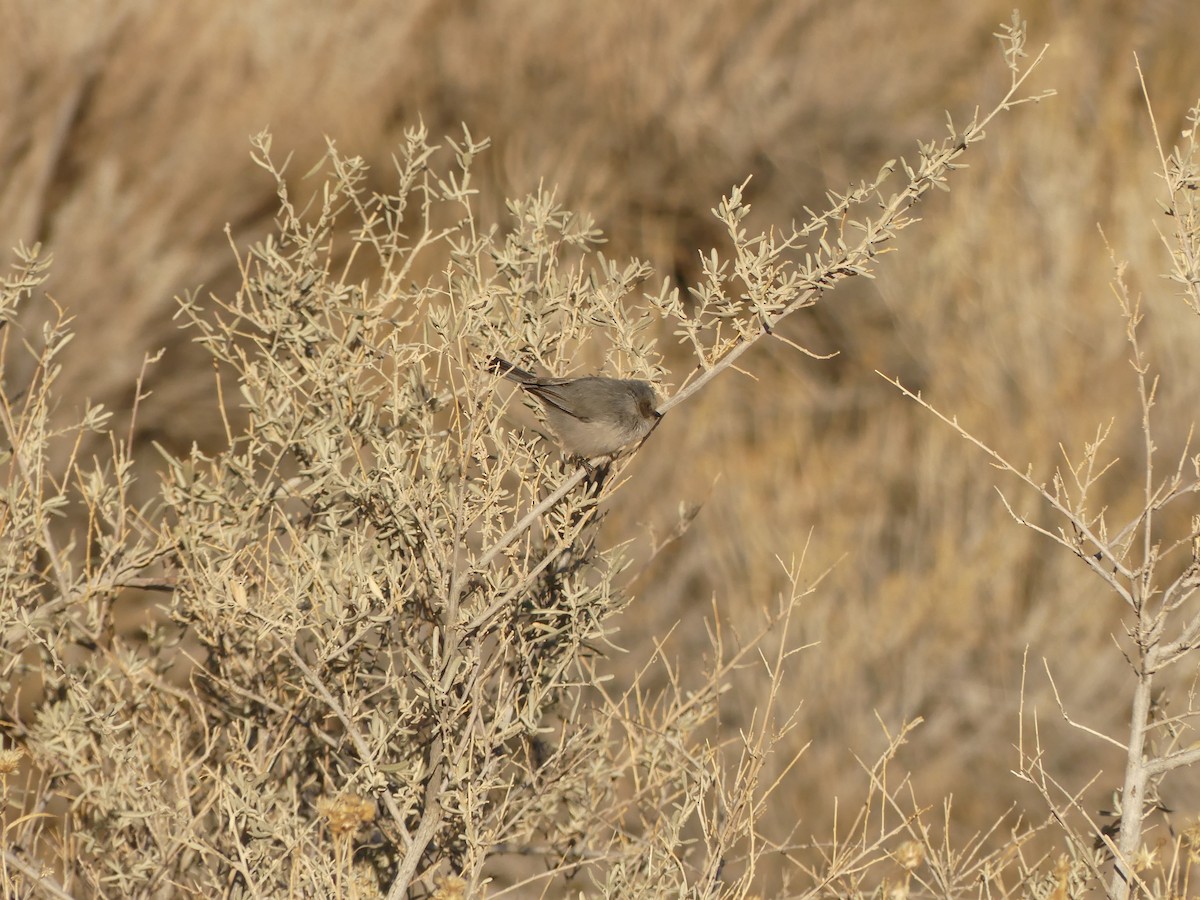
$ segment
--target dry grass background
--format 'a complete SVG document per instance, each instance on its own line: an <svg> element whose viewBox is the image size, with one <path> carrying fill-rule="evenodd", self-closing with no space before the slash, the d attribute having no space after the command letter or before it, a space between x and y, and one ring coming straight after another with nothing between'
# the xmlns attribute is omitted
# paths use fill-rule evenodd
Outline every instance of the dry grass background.
<svg viewBox="0 0 1200 900"><path fill-rule="evenodd" d="M1025 5L1033 46L1052 46L1037 81L1060 95L1000 122L948 194L924 207L925 223L903 235L878 280L838 292L787 326L786 337L837 358L813 361L778 343L747 358L747 377L724 377L666 421L634 465L605 527L614 540L671 530L680 504L703 504L690 530L638 571L614 671L633 670L670 631L666 654L687 661L707 647L703 620L714 611L736 633L788 586L783 561L804 553L808 577L833 569L803 609L802 638L815 644L792 659L791 702L801 707L796 743L809 742L791 795L777 795L768 821L801 837L830 831L834 798L862 792L863 774L853 755L871 759L904 721L924 717L900 758L927 803L953 794L956 825L982 828L1015 803L1038 819L1041 802L1013 777L1023 654L1029 654L1026 710L1039 709L1049 750L1046 767L1074 787L1103 772L1084 804L1094 811L1120 782L1121 754L1061 723L1040 659L1047 658L1072 716L1119 735L1127 716L1126 665L1111 639L1121 611L1077 562L1011 522L992 487L1003 481L980 454L874 374L897 375L1008 455L1048 477L1062 444L1074 449L1112 418L1119 465L1106 484L1113 509L1135 509L1139 414L1099 223L1147 300L1146 344L1162 376L1159 443L1174 455L1192 422L1199 322L1173 297L1156 231L1157 161L1132 58L1137 51L1167 144L1200 91L1200 21L1189 3L1043 2ZM42 240L57 258L50 293L75 315L86 352L74 354L61 394L127 407L144 351L169 347L138 417L142 437L179 448L216 439L210 364L173 325L174 295L197 286L228 295L240 281L222 227L239 246L268 233L276 206L272 182L249 161L247 136L269 125L299 175L321 156L326 135L386 173L403 128L421 116L435 136L465 124L494 143L479 162L481 219L500 217L504 198L551 184L568 207L592 212L610 239L609 255L646 257L666 276L689 282L721 233L708 209L750 173L755 225L786 224L823 197L943 132L944 109L963 119L1008 83L992 34L1011 4L647 0L634 6L484 0L414 3L182 3L0 1L0 246ZM738 674L725 721L736 727L763 688L753 667ZM1180 777L1165 792L1177 824L1200 816L1200 790Z"/></svg>

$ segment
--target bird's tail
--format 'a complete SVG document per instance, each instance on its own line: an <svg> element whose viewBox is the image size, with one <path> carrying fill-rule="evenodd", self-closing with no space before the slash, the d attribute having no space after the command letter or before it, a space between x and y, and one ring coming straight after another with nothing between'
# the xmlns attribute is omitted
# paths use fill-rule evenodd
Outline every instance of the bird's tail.
<svg viewBox="0 0 1200 900"><path fill-rule="evenodd" d="M488 371L501 375L517 383L525 384L537 381L537 376L526 370L522 369L507 361L497 356L492 356L489 360L486 367Z"/></svg>

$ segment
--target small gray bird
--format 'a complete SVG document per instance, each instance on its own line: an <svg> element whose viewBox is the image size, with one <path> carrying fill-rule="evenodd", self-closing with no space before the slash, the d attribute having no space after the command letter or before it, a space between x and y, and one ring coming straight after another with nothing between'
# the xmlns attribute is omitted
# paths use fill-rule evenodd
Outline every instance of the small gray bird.
<svg viewBox="0 0 1200 900"><path fill-rule="evenodd" d="M542 378L494 355L488 362L487 369L503 376L519 385L538 400L545 410L546 420L568 453L585 459L615 455L621 450L644 439L655 426L661 415L657 410L658 398L652 385L645 381L593 376L574 378Z"/></svg>

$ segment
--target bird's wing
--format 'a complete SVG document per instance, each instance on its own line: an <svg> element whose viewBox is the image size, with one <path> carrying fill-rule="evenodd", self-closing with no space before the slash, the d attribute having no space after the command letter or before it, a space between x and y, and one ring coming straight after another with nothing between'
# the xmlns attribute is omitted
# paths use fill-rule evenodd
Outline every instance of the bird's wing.
<svg viewBox="0 0 1200 900"><path fill-rule="evenodd" d="M583 422L591 421L592 417L583 415L571 405L567 398L559 388L569 380L564 380L558 383L549 383L543 382L536 384L525 385L526 389L548 405L553 407L571 417Z"/></svg>

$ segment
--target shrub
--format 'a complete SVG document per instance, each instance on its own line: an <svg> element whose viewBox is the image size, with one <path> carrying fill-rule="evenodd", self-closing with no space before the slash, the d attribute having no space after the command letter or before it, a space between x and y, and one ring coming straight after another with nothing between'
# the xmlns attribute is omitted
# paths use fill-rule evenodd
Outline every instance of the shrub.
<svg viewBox="0 0 1200 900"><path fill-rule="evenodd" d="M312 203L298 206L266 133L255 138L256 160L277 182L281 209L273 236L237 257L243 284L233 297L185 297L180 317L212 357L227 443L178 458L165 450L159 499L133 504L132 436L109 433L104 409L87 407L73 428L52 427L57 366L74 336L62 315L38 339L13 337L17 307L39 301L48 262L32 247L0 291L3 372L17 353L34 357L34 376L21 386L3 383L0 417L9 444L0 517L0 607L9 743L0 770L10 804L21 804L5 832L6 891L27 880L49 895L455 896L568 890L581 883L609 896L750 896L767 853L786 856L789 877L807 894L1069 892L1102 869L1047 790L1074 853L1048 872L1020 855L1036 829L1014 825L1010 847L993 848L990 832L953 849L937 841L920 802L886 774L908 731L888 735L887 750L864 770L866 793L850 824L835 820L829 841L762 835L757 824L800 757L772 760L775 745L798 721L782 701L795 612L819 580L788 564L790 588L736 644L714 626L699 690L686 687L666 656L643 661L667 686L614 685L606 668L615 615L630 601L624 548L607 544L601 526L607 497L638 487L628 458L588 467L564 458L483 364L494 351L564 375L591 367L666 382L667 368L656 341L669 332L694 356L694 373L660 408L686 417L686 401L761 340L782 339L780 321L819 302L844 279L873 275L877 258L999 113L1024 102L1023 32L1017 21L1002 34L1013 84L992 112L921 148L916 165L896 160L786 233L747 234L744 184L716 207L731 250L705 256L702 281L685 294L653 283L651 266L605 258L599 231L544 190L509 204L506 224L481 222L472 203L472 163L487 146L466 132L443 153L420 126L409 130L388 195L368 193L363 162L329 145ZM1120 593L1150 577L1151 557L1125 570L1137 522L1114 544L1092 539L1095 519L1058 479L1044 496L1077 530L1056 535ZM718 703L733 671L752 662L767 668L771 687L735 735L721 726ZM1146 793L1127 790L1113 894L1126 887ZM144 590L167 598L136 639L117 628L121 602ZM111 455L87 462L72 450L86 431L109 434ZM1144 673L1153 625L1139 618L1133 633ZM1180 255L1180 278L1195 300L1195 266ZM1163 595L1174 603L1194 588L1187 574ZM1171 481L1165 495L1147 490L1147 514L1183 484ZM1022 774L1044 777L1035 754ZM1154 391L1141 382L1147 415ZM1188 649L1188 629L1170 647Z"/></svg>

